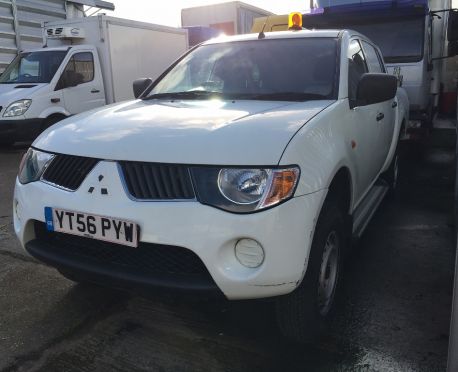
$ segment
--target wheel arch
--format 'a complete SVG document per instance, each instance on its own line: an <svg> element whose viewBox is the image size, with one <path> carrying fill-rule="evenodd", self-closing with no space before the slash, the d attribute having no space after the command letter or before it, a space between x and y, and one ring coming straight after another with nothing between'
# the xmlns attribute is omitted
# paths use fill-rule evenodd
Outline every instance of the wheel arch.
<svg viewBox="0 0 458 372"><path fill-rule="evenodd" d="M337 171L334 175L328 187L328 192L325 200L331 200L336 202L341 209L344 215L350 215L353 195L353 185L351 173L348 167L342 165Z"/></svg>

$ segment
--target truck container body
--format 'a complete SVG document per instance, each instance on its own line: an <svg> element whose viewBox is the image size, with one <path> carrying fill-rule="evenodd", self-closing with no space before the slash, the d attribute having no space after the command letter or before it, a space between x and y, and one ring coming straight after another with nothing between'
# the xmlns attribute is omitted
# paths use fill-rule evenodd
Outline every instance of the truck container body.
<svg viewBox="0 0 458 372"><path fill-rule="evenodd" d="M221 33L221 31L217 29L209 27L203 26L188 26L186 27L182 27L188 31L188 37L189 47L192 47L203 42L208 40L212 38L218 37Z"/></svg>
<svg viewBox="0 0 458 372"><path fill-rule="evenodd" d="M432 0L360 1L356 3L350 0L316 0L314 7L309 13L303 15L303 27L313 29L349 28L364 34L380 47L388 72L398 75L402 78L402 84L408 94L410 103L411 119L431 124L433 114L438 105L439 95L443 81L444 60L442 58L447 54L446 49L447 44L446 37L448 14L450 7L450 0ZM288 28L287 16L283 16L283 20L278 17L268 22L267 30L284 30ZM259 31L267 18L256 20L252 31Z"/></svg>
<svg viewBox="0 0 458 372"><path fill-rule="evenodd" d="M45 24L43 42L49 47L68 45L77 45L88 44L96 47L100 61L104 84L107 104L133 98L132 87L132 82L139 77L149 77L155 79L178 57L188 49L188 40L187 31L177 28L99 15L100 16L68 20L64 22L50 22ZM84 31L84 38L48 38L47 30L60 28L61 27L79 28Z"/></svg>
<svg viewBox="0 0 458 372"><path fill-rule="evenodd" d="M148 77L154 80L176 59L188 49L188 32L183 29L169 27L99 15L94 17L77 18L64 21L44 23L42 38L44 48L22 51L6 69L0 78L0 144L9 144L13 142L32 139L45 128L62 119L103 105L134 98L132 84L137 78Z"/></svg>
<svg viewBox="0 0 458 372"><path fill-rule="evenodd" d="M182 27L195 26L204 26L213 28L222 31L225 35L230 35L250 33L255 18L272 15L272 13L263 9L252 6L239 1L230 2L182 9L181 16Z"/></svg>

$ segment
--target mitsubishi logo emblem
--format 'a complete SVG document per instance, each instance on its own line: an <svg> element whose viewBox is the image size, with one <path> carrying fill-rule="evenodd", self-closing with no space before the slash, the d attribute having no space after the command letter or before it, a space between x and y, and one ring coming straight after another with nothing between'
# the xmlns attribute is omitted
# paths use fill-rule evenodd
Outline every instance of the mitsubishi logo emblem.
<svg viewBox="0 0 458 372"><path fill-rule="evenodd" d="M101 195L108 195L108 189L104 187L101 187L100 190ZM95 190L96 188L92 186L88 189L88 193L92 194ZM104 176L103 175L99 175L98 178L99 183L103 180Z"/></svg>

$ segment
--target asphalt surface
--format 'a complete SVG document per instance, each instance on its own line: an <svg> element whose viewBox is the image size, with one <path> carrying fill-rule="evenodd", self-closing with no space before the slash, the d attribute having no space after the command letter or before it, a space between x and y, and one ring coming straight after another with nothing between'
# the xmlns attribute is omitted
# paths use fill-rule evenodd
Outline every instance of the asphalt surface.
<svg viewBox="0 0 458 372"><path fill-rule="evenodd" d="M446 363L453 276L454 248L452 221L454 182L454 150L449 147L420 148L416 146L405 146L401 191L396 199L384 201L362 238L347 260L342 299L330 330L315 345L292 345L281 338L276 327L272 304L265 301L232 302L173 296L151 296L146 298L88 285L77 285L63 278L55 271L26 256L15 239L12 226L11 211L14 180L24 146L0 150L0 371L304 371L445 371ZM434 141L443 147L444 140Z"/></svg>

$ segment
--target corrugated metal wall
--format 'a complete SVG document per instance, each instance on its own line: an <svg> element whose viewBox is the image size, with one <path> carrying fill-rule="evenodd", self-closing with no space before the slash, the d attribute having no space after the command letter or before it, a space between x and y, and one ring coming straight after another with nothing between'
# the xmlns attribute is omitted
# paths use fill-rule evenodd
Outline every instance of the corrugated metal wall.
<svg viewBox="0 0 458 372"><path fill-rule="evenodd" d="M13 60L18 51L28 49L41 47L43 42L42 38L41 23L45 21L61 20L67 18L67 2L64 0L0 0L0 71L3 71L6 66Z"/></svg>

